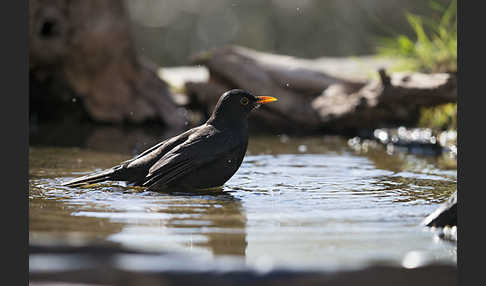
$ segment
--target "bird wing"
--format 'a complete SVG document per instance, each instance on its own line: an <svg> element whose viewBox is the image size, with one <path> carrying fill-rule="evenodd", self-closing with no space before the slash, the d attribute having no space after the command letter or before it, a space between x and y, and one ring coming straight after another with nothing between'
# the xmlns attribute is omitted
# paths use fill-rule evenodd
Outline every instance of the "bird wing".
<svg viewBox="0 0 486 286"><path fill-rule="evenodd" d="M109 180L118 180L132 182L137 182L140 178L140 176L144 177L153 163L163 156L179 144L187 140L189 136L197 131L199 127L196 127L185 132L179 135L165 140L151 147L140 154L113 167L102 171L102 172L79 177L62 184L66 186L75 186L90 183L94 183Z"/></svg>
<svg viewBox="0 0 486 286"><path fill-rule="evenodd" d="M151 161L156 161L170 151L175 147L180 144L186 141L190 135L196 133L198 129L198 127L189 130L171 138L165 140L155 145L150 148L139 154L133 158L121 163L128 169L132 168L136 168L139 166L151 166Z"/></svg>
<svg viewBox="0 0 486 286"><path fill-rule="evenodd" d="M145 179L144 186L149 186L157 182L165 184L169 183L174 180L180 178L201 167L219 158L224 154L230 152L239 147L240 143L239 140L232 140L230 135L222 133L211 126L207 126L193 134L183 143L179 145L167 153L154 164L150 169L148 174Z"/></svg>

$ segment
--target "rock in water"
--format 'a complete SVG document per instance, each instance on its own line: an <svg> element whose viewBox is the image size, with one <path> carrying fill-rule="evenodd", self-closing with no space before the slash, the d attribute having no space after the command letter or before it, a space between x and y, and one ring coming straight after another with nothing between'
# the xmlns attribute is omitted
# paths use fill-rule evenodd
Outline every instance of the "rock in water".
<svg viewBox="0 0 486 286"><path fill-rule="evenodd" d="M422 222L423 225L430 227L434 227L457 226L457 190L448 200L441 205Z"/></svg>

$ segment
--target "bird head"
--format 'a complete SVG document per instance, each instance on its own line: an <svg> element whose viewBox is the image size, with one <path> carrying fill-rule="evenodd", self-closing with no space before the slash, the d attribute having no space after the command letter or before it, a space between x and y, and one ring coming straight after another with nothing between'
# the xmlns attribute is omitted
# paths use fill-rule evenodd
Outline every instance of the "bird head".
<svg viewBox="0 0 486 286"><path fill-rule="evenodd" d="M221 119L228 122L234 120L240 121L247 118L248 114L254 109L258 107L262 104L264 104L278 100L274 97L268 96L256 96L247 91L239 89L234 89L223 93L215 107L210 119L212 121Z"/></svg>

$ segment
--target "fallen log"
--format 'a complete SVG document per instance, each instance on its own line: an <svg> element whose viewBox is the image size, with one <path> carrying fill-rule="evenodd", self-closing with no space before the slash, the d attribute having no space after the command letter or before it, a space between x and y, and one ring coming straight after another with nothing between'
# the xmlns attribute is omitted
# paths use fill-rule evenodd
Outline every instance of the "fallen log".
<svg viewBox="0 0 486 286"><path fill-rule="evenodd" d="M105 122L118 123L126 121L136 123L148 120L159 121L176 128L183 128L185 119L173 101L167 84L158 77L155 65L142 61L137 57L133 40L130 35L130 23L122 2L113 0L107 1L50 1L34 0L29 2L29 43L30 107L31 115L40 119L65 119L73 116L73 111L81 110L92 120Z"/></svg>
<svg viewBox="0 0 486 286"><path fill-rule="evenodd" d="M418 120L420 108L453 102L457 101L456 75L446 73L431 74L415 73L396 73L390 76L381 68L379 71L380 79L372 81L356 92L349 92L345 86L338 84L331 86L312 102L312 107L319 115L322 125L335 129L358 128L368 128L372 129L386 127L393 127L402 125L409 126L414 125Z"/></svg>
<svg viewBox="0 0 486 286"><path fill-rule="evenodd" d="M208 68L210 75L208 86L203 88L203 84L186 83L186 89L189 94L203 102L211 102L210 110L220 94L208 92L210 90L219 91L234 88L239 88L247 90L257 95L272 95L278 97L278 104L271 106L264 106L261 111L251 117L260 123L265 122L268 126L279 129L295 128L300 129L314 129L320 127L320 120L317 113L310 106L313 99L321 93L324 89L333 84L341 84L353 90L357 89L365 84L364 82L347 80L332 76L315 70L308 69L292 61L292 57L279 56L257 52L242 47L228 46L197 55L192 60L194 64L204 65Z"/></svg>
<svg viewBox="0 0 486 286"><path fill-rule="evenodd" d="M379 70L380 79L365 81L358 77L346 78L333 75L311 65L309 60L301 60L291 57L253 51L242 47L228 46L196 55L192 63L206 66L209 71L209 81L205 83L186 82L185 89L191 100L205 107L206 117L223 91L234 88L246 89L255 94L276 96L279 100L277 104L262 107L262 110L254 114L249 119L264 123L269 129L287 131L309 131L323 129L341 132L366 128L373 129L386 127L411 126L417 122L420 108L452 102L457 100L456 79L454 74L395 73L389 76L383 68ZM333 67L340 68L334 60Z"/></svg>

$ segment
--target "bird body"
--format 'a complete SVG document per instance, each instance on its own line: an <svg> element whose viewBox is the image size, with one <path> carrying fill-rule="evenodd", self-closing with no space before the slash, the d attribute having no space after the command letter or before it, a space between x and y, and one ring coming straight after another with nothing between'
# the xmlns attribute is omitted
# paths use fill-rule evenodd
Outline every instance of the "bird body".
<svg viewBox="0 0 486 286"><path fill-rule="evenodd" d="M67 186L78 186L84 184L96 183L109 180L114 181L125 181L132 185L146 187L150 190L160 191L173 189L186 190L220 187L236 173L240 166L246 153L248 142L248 124L247 117L250 111L261 104L277 100L275 98L266 96L255 96L243 90L232 90L223 94L219 100L211 116L206 123L161 142L131 159L111 168L98 173L78 178L63 184Z"/></svg>

